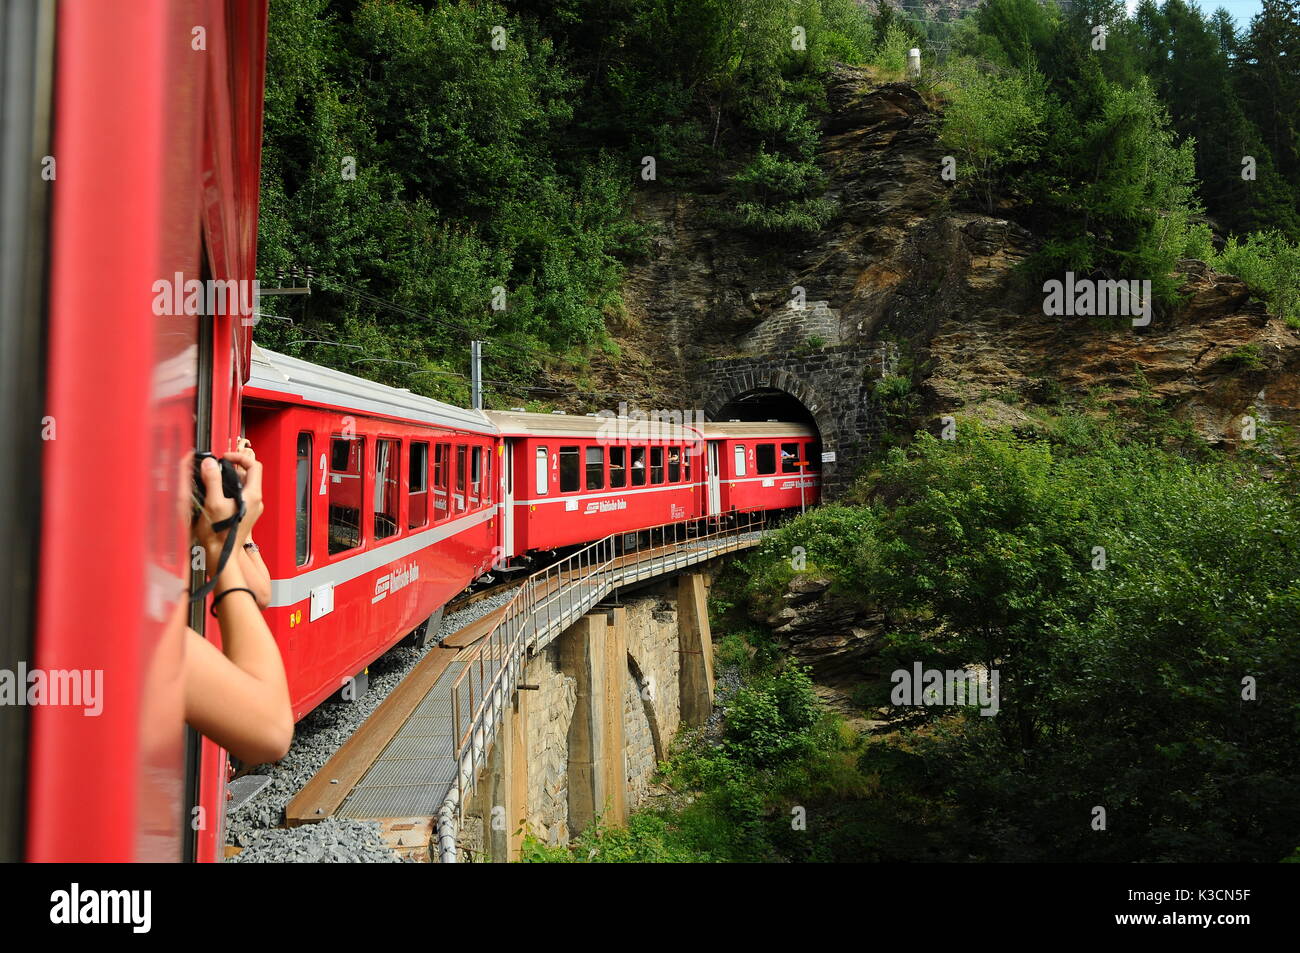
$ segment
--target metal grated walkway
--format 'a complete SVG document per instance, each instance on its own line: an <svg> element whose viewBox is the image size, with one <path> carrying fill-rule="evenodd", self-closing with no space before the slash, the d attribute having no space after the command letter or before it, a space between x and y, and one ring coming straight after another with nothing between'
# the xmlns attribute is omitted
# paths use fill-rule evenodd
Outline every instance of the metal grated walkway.
<svg viewBox="0 0 1300 953"><path fill-rule="evenodd" d="M612 535L529 577L492 627L459 651L337 809L338 816L367 819L440 815L440 829L456 823L467 785L471 787L495 735L506 701L517 685L526 656L537 652L619 587L662 575L759 543L767 528L761 517L742 524L697 535L692 524L671 524L651 530L649 544L620 552ZM454 836L440 830L442 858L454 859Z"/></svg>

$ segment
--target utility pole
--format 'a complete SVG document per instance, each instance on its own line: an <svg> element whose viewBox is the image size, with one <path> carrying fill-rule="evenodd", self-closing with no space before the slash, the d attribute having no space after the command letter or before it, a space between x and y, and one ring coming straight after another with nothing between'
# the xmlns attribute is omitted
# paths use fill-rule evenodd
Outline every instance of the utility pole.
<svg viewBox="0 0 1300 953"><path fill-rule="evenodd" d="M482 341L474 340L471 343L471 409L482 410Z"/></svg>

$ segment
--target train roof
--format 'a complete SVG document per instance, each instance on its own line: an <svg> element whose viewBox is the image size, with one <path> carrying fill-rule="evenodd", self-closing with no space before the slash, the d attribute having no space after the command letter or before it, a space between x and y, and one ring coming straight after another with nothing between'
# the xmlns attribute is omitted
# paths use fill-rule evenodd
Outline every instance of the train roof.
<svg viewBox="0 0 1300 953"><path fill-rule="evenodd" d="M251 374L245 390L267 392L301 402L399 418L468 431L493 434L498 432L491 420L480 411L457 407L401 389L373 382L360 377L324 367L254 345L252 349Z"/></svg>
<svg viewBox="0 0 1300 953"><path fill-rule="evenodd" d="M552 436L597 437L604 436L632 443L648 440L694 442L701 439L701 433L694 428L668 422L653 421L609 415L577 415L536 413L517 411L485 411L487 415L503 434L525 436Z"/></svg>
<svg viewBox="0 0 1300 953"><path fill-rule="evenodd" d="M725 422L705 422L699 428L707 439L727 438L750 439L793 437L817 437L816 431L809 425L800 423L772 421L729 421Z"/></svg>

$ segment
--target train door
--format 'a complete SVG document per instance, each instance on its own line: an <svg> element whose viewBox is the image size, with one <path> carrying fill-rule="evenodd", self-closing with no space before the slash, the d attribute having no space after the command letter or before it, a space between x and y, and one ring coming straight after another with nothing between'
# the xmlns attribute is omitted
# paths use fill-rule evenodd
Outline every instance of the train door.
<svg viewBox="0 0 1300 953"><path fill-rule="evenodd" d="M500 566L506 566L514 552L514 480L513 441L502 441L504 458L503 475L501 533L501 543Z"/></svg>
<svg viewBox="0 0 1300 953"><path fill-rule="evenodd" d="M708 446L707 498L706 515L715 516L721 512L719 458L719 441L709 441Z"/></svg>

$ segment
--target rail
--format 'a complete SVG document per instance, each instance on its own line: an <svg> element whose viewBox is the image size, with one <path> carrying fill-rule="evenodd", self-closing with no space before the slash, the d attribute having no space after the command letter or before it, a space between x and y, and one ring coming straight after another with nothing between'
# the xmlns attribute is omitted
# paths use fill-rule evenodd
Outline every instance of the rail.
<svg viewBox="0 0 1300 953"><path fill-rule="evenodd" d="M505 607L500 621L471 651L462 670L450 688L454 728L456 776L438 812L439 857L442 862L456 862L459 821L467 787L471 789L495 736L507 701L517 686L526 656L536 653L618 587L710 559L735 549L768 528L765 515L737 514L729 525L708 528L695 521L668 523L634 533L612 534L531 575Z"/></svg>

